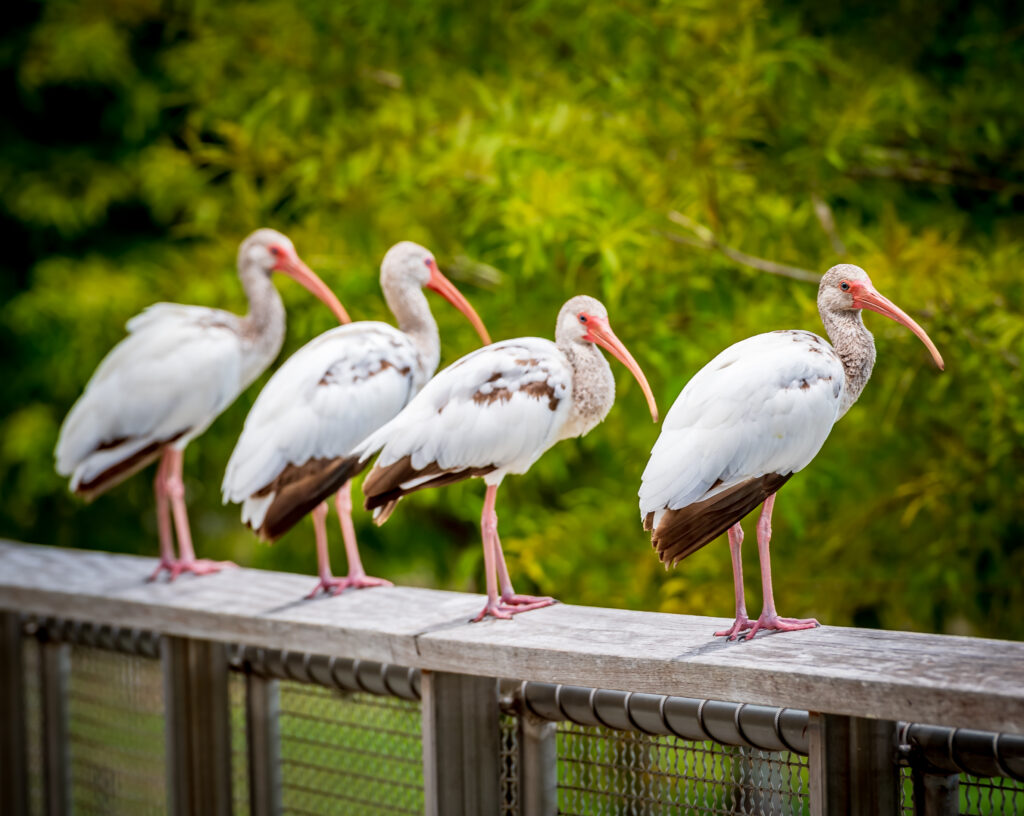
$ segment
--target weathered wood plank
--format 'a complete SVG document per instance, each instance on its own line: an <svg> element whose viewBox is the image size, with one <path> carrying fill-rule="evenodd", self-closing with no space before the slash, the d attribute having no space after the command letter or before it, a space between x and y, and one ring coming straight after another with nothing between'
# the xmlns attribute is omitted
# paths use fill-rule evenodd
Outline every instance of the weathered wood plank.
<svg viewBox="0 0 1024 816"><path fill-rule="evenodd" d="M0 608L150 629L169 634L379 661L435 670L801 708L835 714L1024 733L1024 643L960 637L828 627L734 643L713 639L710 633L728 622L721 619L634 611L558 605L504 621L468 622L482 604L481 596L414 588L378 588L309 601L301 600L310 587L310 577L241 568L198 579L185 575L173 584L148 584L143 580L155 567L155 559L0 542Z"/></svg>

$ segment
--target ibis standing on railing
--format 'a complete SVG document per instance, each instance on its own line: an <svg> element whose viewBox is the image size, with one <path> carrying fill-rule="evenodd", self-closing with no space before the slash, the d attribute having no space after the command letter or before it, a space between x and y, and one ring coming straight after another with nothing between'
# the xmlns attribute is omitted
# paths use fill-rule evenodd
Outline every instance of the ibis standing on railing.
<svg viewBox="0 0 1024 816"><path fill-rule="evenodd" d="M422 287L438 292L467 316L485 345L490 341L484 325L470 304L440 270L431 252L413 242L402 242L389 249L382 262L380 280L387 304L398 321L399 329L382 322L364 321L333 329L306 344L279 368L255 401L228 465L222 487L224 501L242 502L242 520L268 542L278 538L312 510L320 580L311 595L390 583L367 575L361 563L351 517L350 478L356 465L352 450L370 434L397 415L432 376L440 360L440 338ZM333 492L350 570L345 578L334 578L330 569L326 532L327 502Z"/></svg>
<svg viewBox="0 0 1024 816"><path fill-rule="evenodd" d="M668 413L642 478L640 509L645 529L652 531L652 543L662 561L672 566L728 530L735 588L736 618L731 628L715 634L733 639L745 631L748 639L761 629L791 631L817 626L817 620L778 617L773 599L769 550L772 511L777 490L817 455L833 426L858 399L871 373L875 359L874 341L862 320L862 309L871 309L907 327L923 341L941 370L944 362L931 340L918 324L875 289L864 269L843 263L830 269L819 282L818 309L832 345L810 331L773 331L744 340L724 350L689 381ZM740 520L763 501L757 532L763 591L763 612L755 622L746 616L740 550L743 538Z"/></svg>
<svg viewBox="0 0 1024 816"><path fill-rule="evenodd" d="M243 317L223 310L166 303L155 304L127 323L128 335L104 358L62 425L56 451L56 471L71 478L70 489L90 501L159 457L155 486L161 563L152 577L167 569L172 580L183 572L205 574L218 571L227 563L195 558L188 521L182 476L184 449L267 368L281 350L285 331L285 308L270 276L275 270L289 275L325 303L342 323L349 319L337 298L298 257L290 239L277 231L262 228L245 239L238 252L238 273L249 301L249 313ZM171 523L172 513L181 556L175 559Z"/></svg>
<svg viewBox="0 0 1024 816"><path fill-rule="evenodd" d="M488 603L475 620L488 616L503 618L554 603L553 598L518 595L513 590L498 536L495 503L497 489L506 474L524 474L543 453L561 439L584 435L606 417L614 401L615 382L609 365L596 346L600 345L624 364L640 383L655 421L657 417L652 392L639 366L611 329L604 305L589 296L571 298L559 311L554 342L532 336L499 342L463 357L436 376L397 417L368 438L356 451L363 463L380 449L381 454L363 484L367 508L376 508L377 523L384 523L401 497L415 491L480 476L487 485L481 523Z"/></svg>

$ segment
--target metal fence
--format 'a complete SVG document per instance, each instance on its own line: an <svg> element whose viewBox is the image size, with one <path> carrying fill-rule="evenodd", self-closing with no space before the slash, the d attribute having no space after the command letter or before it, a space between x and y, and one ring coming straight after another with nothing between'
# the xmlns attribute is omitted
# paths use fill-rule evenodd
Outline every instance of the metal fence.
<svg viewBox="0 0 1024 816"><path fill-rule="evenodd" d="M289 814L335 814L362 813L372 816L387 814L419 814L423 812L423 783L421 762L420 711L416 702L358 692L344 692L291 681L281 681L279 716L281 765L282 811Z"/></svg>
<svg viewBox="0 0 1024 816"><path fill-rule="evenodd" d="M502 816L542 814L640 816L656 814L810 814L809 715L804 711L544 684L505 682L499 687L495 758L496 790ZM226 760L227 808L238 814L417 814L425 810L420 672L402 667L252 648L222 648L228 676L225 685ZM164 694L175 673L168 666L170 650L158 635L62 621L20 620L24 713L23 752L29 781L23 809L29 814L144 814L186 810L169 790L176 742ZM903 813L1024 814L1024 737L901 724L892 741L897 810Z"/></svg>

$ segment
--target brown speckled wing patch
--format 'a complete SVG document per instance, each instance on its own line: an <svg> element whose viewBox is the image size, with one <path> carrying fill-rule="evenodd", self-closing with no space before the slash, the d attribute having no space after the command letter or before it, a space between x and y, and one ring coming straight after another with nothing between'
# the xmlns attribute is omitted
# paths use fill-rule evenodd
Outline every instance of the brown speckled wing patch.
<svg viewBox="0 0 1024 816"><path fill-rule="evenodd" d="M516 392L520 392L540 401L546 400L551 411L555 411L559 404L559 398L556 394L554 389L547 381L534 381L514 390L507 388L494 389L486 393L478 391L473 395L473 402L480 405L488 405L499 401L506 402L511 400ZM494 375L489 382L499 379L501 375Z"/></svg>

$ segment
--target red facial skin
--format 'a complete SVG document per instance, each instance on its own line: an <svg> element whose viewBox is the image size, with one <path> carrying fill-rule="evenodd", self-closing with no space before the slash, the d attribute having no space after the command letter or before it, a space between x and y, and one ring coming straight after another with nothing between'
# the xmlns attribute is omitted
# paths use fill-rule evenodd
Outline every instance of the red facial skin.
<svg viewBox="0 0 1024 816"><path fill-rule="evenodd" d="M275 244L268 247L276 262L272 270L282 272L295 280L325 304L343 325L352 321L336 296L310 268L299 258L295 252L279 245Z"/></svg>
<svg viewBox="0 0 1024 816"><path fill-rule="evenodd" d="M891 301L880 293L868 282L844 280L839 283L840 290L851 294L854 308L868 309L889 318L911 330L925 345L931 354L935 363L940 370L944 370L944 361L936 347L923 329L910 317Z"/></svg>
<svg viewBox="0 0 1024 816"><path fill-rule="evenodd" d="M658 411L654 397L646 378L637 362L611 329L607 318L593 315L582 311L577 317L581 323L587 326L587 331L583 338L600 346L605 349L623 364L633 375L641 387L647 401L652 418L654 422L658 422Z"/></svg>

